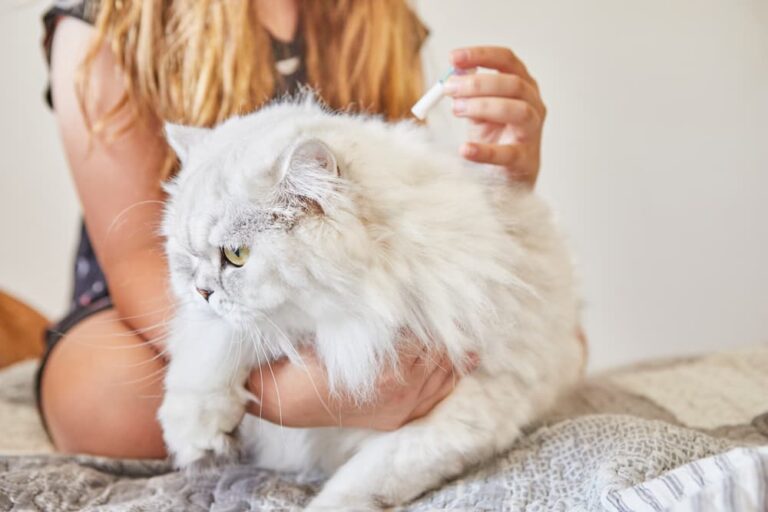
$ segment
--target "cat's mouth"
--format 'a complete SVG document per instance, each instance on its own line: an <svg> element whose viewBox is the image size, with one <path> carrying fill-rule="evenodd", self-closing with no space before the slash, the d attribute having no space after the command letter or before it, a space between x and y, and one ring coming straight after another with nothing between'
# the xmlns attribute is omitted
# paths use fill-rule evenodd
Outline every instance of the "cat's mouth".
<svg viewBox="0 0 768 512"><path fill-rule="evenodd" d="M221 299L215 304L209 303L209 309L212 313L232 326L238 328L253 323L253 312L247 310L242 306L232 301L225 299Z"/></svg>
<svg viewBox="0 0 768 512"><path fill-rule="evenodd" d="M213 293L206 299L205 303L200 303L201 308L225 320L233 316L237 316L237 309L236 305L224 297L222 297L220 293Z"/></svg>

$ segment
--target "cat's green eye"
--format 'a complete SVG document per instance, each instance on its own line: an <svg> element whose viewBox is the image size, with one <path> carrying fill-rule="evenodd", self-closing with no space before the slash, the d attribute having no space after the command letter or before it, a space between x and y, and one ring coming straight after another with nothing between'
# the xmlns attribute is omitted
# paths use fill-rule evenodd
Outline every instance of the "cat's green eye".
<svg viewBox="0 0 768 512"><path fill-rule="evenodd" d="M236 267L242 267L248 259L250 250L246 247L239 247L235 249L231 249L223 246L222 251L222 255L226 262Z"/></svg>

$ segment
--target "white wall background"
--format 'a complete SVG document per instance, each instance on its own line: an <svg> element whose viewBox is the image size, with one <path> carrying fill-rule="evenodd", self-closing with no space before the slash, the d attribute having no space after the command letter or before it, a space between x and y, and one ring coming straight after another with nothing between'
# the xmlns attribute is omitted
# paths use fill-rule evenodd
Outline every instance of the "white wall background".
<svg viewBox="0 0 768 512"><path fill-rule="evenodd" d="M49 2L38 0L0 0L0 288L19 296L53 318L64 311L70 291L70 279L79 207L68 173L54 121L42 98L47 76L41 48L42 26L40 15Z"/></svg>
<svg viewBox="0 0 768 512"><path fill-rule="evenodd" d="M500 44L514 48L540 83L550 113L545 130L544 164L539 189L554 204L578 254L586 302L585 325L592 346L592 369L662 355L698 352L768 340L768 11L768 0L648 0L641 2L542 0L525 2L513 0L418 0L417 6L433 32L427 50L429 70L443 73L448 50L461 45ZM2 1L0 9L0 287L12 291L52 316L62 313L69 290L69 268L77 227L77 206L51 116L41 103L45 72L39 48L41 1ZM461 129L454 122L443 127L454 136Z"/></svg>

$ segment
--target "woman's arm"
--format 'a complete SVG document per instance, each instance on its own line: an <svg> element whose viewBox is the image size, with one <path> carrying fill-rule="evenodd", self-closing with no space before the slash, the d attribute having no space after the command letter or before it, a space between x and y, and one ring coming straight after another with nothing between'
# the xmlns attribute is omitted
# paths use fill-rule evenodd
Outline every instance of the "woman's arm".
<svg viewBox="0 0 768 512"><path fill-rule="evenodd" d="M448 357L423 352L419 353L402 352L397 366L399 373L390 367L383 370L377 383L377 398L372 403L360 404L350 398L330 393L324 370L312 352L306 351L301 354L307 364L304 368L282 360L252 372L249 381L249 388L262 402L249 405L249 412L275 423L293 427L341 426L389 431L395 429L428 413L453 390L459 377ZM475 355L470 354L464 374L475 369L479 361ZM286 411L304 411L302 415L288 415Z"/></svg>
<svg viewBox="0 0 768 512"><path fill-rule="evenodd" d="M166 143L163 136L161 123L156 119L133 123L123 132L111 137L109 127L104 134L90 134L76 94L76 77L94 34L94 28L79 20L64 17L57 28L53 45L51 63L52 92L56 118L68 162L83 209L86 225L98 259L107 279L112 299L121 318L146 340L160 337L171 306L166 284L167 273L161 238L158 233L164 198L161 186L161 173L166 153ZM90 121L97 124L122 97L125 91L121 73L110 50L105 46L94 59L90 74L91 84L86 99ZM126 123L130 109L124 109L115 120L116 127Z"/></svg>

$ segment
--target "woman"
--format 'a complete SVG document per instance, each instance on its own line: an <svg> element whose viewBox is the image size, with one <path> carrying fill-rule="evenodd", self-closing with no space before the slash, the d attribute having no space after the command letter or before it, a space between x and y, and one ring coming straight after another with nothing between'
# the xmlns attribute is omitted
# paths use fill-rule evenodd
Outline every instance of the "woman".
<svg viewBox="0 0 768 512"><path fill-rule="evenodd" d="M155 413L162 399L164 324L171 312L161 241L157 233L165 196L160 184L172 170L174 159L162 135L162 121L210 126L238 112L254 110L273 97L310 83L333 108L377 112L391 119L404 118L422 92L420 47L427 32L403 0L257 0L201 1L109 0L54 7L46 16L46 43L51 66L51 99L84 214L84 226L76 269L76 290L72 313L48 333L48 352L39 373L39 406L53 441L60 450L126 457L163 457L165 452ZM426 354L401 354L404 380L383 374L375 403L362 407L329 397L322 370L309 352L307 369L280 362L267 369L255 369L249 386L263 401L249 412L289 426L353 426L387 430L424 415L452 390L453 375L444 362ZM480 47L455 50L450 57L452 66L468 70L482 65L499 73L455 76L447 84L455 115L472 120L472 138L459 149L466 159L504 166L513 178L533 184L538 173L541 132L545 111L536 83L513 53L504 48Z"/></svg>

